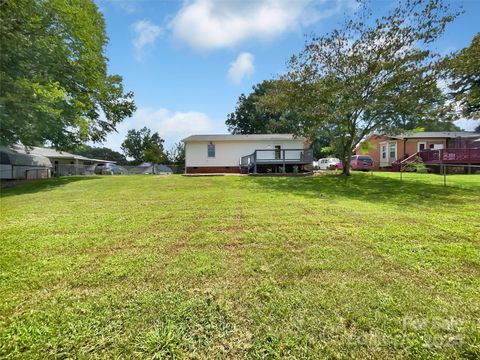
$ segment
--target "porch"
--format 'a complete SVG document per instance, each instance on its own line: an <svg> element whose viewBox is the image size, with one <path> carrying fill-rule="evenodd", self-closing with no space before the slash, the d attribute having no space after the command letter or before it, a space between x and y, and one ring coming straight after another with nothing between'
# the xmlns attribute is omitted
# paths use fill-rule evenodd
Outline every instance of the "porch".
<svg viewBox="0 0 480 360"><path fill-rule="evenodd" d="M480 148L446 148L448 149L427 150L423 150L418 152L419 156L425 164L462 164L466 165L471 164L480 164Z"/></svg>
<svg viewBox="0 0 480 360"><path fill-rule="evenodd" d="M295 166L299 172L300 168L313 162L313 149L257 149L252 154L244 156L240 158L240 173L252 173L256 174L260 172L268 172L287 173L288 170L293 170L290 172L295 172Z"/></svg>

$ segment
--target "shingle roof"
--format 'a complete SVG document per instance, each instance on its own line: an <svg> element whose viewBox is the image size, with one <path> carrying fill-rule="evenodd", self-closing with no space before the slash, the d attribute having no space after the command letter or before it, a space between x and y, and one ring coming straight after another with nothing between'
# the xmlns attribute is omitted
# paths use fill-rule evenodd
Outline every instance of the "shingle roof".
<svg viewBox="0 0 480 360"><path fill-rule="evenodd" d="M101 162L111 162L107 160L95 159L88 158L80 155L73 154L63 151L58 151L54 149L50 148L36 147L26 148L22 145L13 145L13 149L18 152L25 153L42 156L49 158L71 159L88 161Z"/></svg>
<svg viewBox="0 0 480 360"><path fill-rule="evenodd" d="M480 134L474 132L460 131L444 132L446 131L440 131L436 132L418 132L394 135L390 137L397 138L405 139L412 138L442 138L475 137L480 137Z"/></svg>
<svg viewBox="0 0 480 360"><path fill-rule="evenodd" d="M290 140L300 140L305 141L305 138L301 137L296 137L292 134L250 134L246 135L216 134L211 134L207 135L193 135L186 138L181 141L187 142L192 141L253 141L264 140L268 141L275 140L273 141Z"/></svg>
<svg viewBox="0 0 480 360"><path fill-rule="evenodd" d="M84 156L72 154L64 151L58 151L54 149L50 148L34 147L28 152L35 154L53 158L77 159L82 160L90 160Z"/></svg>

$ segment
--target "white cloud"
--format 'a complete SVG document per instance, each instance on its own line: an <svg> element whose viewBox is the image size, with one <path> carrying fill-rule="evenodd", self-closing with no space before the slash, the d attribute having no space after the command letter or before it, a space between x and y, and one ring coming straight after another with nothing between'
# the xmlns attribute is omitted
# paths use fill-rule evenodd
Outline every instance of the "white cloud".
<svg viewBox="0 0 480 360"><path fill-rule="evenodd" d="M135 57L137 61L142 61L144 56L145 51L145 47L150 46L154 44L158 36L160 36L163 32L161 28L147 20L142 20L137 22L133 25L133 29L136 34L135 38L133 40L133 44L135 51Z"/></svg>
<svg viewBox="0 0 480 360"><path fill-rule="evenodd" d="M261 0L244 2L240 1L208 0L192 0L185 3L170 23L174 38L180 40L197 49L204 50L232 47L248 39L255 39L268 40L293 29L297 29L338 13L344 9L352 10L356 2L352 0L321 1L309 0Z"/></svg>
<svg viewBox="0 0 480 360"><path fill-rule="evenodd" d="M236 59L236 60L231 63L228 72L228 77L232 83L236 84L240 84L243 78L250 75L254 73L254 66L253 62L254 58L253 55L247 52L242 52Z"/></svg>
<svg viewBox="0 0 480 360"><path fill-rule="evenodd" d="M117 127L118 133L113 133L108 136L104 146L109 147L120 152L120 147L129 129L140 129L146 126L154 132L158 132L161 137L165 140L165 147L168 149L175 143L192 134L203 134L215 132L226 133L223 123L221 128L217 125L205 114L201 112L192 111L184 112L173 112L167 109L163 108L156 109L152 108L141 108L135 112L132 118L127 119Z"/></svg>

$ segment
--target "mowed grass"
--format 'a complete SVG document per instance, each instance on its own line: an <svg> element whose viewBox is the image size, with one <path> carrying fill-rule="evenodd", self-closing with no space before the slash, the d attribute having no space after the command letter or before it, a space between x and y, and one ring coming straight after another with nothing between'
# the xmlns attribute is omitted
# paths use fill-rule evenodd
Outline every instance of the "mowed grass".
<svg viewBox="0 0 480 360"><path fill-rule="evenodd" d="M363 358L382 359L405 358L480 358L480 176L449 175L447 188L439 175L406 174L400 183L398 174L358 174L347 180L332 175L302 178L142 176L76 177L38 181L2 191L1 208L0 297L0 358L304 358Z"/></svg>

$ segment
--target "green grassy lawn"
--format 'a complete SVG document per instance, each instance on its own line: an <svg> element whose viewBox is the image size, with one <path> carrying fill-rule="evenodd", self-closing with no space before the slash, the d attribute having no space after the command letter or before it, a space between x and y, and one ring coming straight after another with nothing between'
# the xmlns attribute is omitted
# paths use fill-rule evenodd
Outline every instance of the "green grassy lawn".
<svg viewBox="0 0 480 360"><path fill-rule="evenodd" d="M400 183L398 174L358 174L347 180L332 176L299 178L142 176L76 177L33 182L2 191L0 223L0 358L120 358L143 357L170 358L434 358L480 358L480 175L451 175L445 188L439 175L406 174Z"/></svg>

